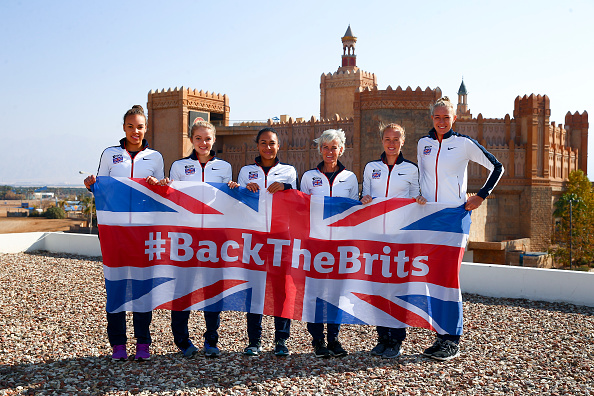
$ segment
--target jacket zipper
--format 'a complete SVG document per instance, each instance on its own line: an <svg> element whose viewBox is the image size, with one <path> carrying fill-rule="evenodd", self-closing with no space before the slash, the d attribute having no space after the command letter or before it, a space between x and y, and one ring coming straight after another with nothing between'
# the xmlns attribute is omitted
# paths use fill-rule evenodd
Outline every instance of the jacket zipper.
<svg viewBox="0 0 594 396"><path fill-rule="evenodd" d="M389 188L391 172L392 172L393 168L391 170L388 165L389 171L388 176L386 189L385 193L385 197L388 197Z"/></svg>
<svg viewBox="0 0 594 396"><path fill-rule="evenodd" d="M435 170L435 202L437 202L438 192L438 165L439 157L442 143L443 142L439 141L439 147L436 159Z"/></svg>

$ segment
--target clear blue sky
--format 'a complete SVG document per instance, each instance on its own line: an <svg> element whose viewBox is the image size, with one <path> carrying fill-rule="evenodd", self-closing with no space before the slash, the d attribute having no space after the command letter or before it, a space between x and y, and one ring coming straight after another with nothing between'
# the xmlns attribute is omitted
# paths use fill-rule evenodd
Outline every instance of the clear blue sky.
<svg viewBox="0 0 594 396"><path fill-rule="evenodd" d="M96 172L101 151L122 138L122 114L135 103L145 106L149 90L183 86L229 95L232 120L264 119L286 113L294 117L319 117L319 85L321 73L337 71L343 49L340 39L350 23L357 40L357 66L378 76L379 89L400 86L440 87L445 95L455 97L463 75L468 91L472 115L498 119L512 113L515 96L527 94L548 94L551 105L551 121L563 124L566 112L585 111L594 119L594 80L592 76L594 25L594 1L579 1L357 1L236 1L141 1L23 1L3 0L0 4L0 148L0 184L82 185L83 176L78 171ZM594 124L591 120L589 176L594 179Z"/></svg>

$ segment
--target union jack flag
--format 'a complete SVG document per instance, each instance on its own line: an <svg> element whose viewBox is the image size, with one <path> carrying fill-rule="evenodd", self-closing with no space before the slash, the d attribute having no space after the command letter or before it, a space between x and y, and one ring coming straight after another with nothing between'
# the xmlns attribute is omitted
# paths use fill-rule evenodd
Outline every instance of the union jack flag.
<svg viewBox="0 0 594 396"><path fill-rule="evenodd" d="M470 225L470 213L462 208L433 203L418 205L411 199L375 199L368 206L346 198L311 196L292 190L276 193L253 193L244 188L230 189L224 184L173 181L170 186L151 186L141 179L99 177L94 187L98 216L109 312L162 309L215 311L230 310L267 314L312 322L367 324L395 327L425 327L443 334L462 334L462 306L458 275Z"/></svg>

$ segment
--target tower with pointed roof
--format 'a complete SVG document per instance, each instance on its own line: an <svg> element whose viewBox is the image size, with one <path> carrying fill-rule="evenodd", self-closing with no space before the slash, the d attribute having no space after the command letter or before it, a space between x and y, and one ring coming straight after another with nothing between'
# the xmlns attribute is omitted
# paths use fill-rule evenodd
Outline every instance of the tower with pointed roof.
<svg viewBox="0 0 594 396"><path fill-rule="evenodd" d="M338 117L343 118L351 118L354 114L353 108L355 93L367 87L371 89L377 89L377 79L375 74L363 71L356 66L355 44L357 39L353 34L350 25L341 39L343 46L343 53L340 66L335 73L322 74L320 86L320 117L324 119L330 119Z"/></svg>
<svg viewBox="0 0 594 396"><path fill-rule="evenodd" d="M342 40L343 46L342 65L339 69L345 69L356 70L356 63L355 46L357 39L353 34L349 23L347 30L341 40Z"/></svg>
<svg viewBox="0 0 594 396"><path fill-rule="evenodd" d="M468 107L467 98L468 93L465 85L463 79L462 80L460 87L458 91L458 101L456 113L457 117L461 119L471 119L472 117Z"/></svg>

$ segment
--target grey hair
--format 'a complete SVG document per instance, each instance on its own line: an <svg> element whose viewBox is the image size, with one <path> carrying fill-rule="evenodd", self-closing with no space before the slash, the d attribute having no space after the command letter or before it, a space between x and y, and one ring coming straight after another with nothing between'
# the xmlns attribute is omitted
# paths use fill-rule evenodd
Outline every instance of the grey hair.
<svg viewBox="0 0 594 396"><path fill-rule="evenodd" d="M384 124L382 121L379 126L379 134L381 139L383 139L385 130L388 129L395 129L400 131L402 137L405 137L405 128L402 126L398 124L394 123Z"/></svg>
<svg viewBox="0 0 594 396"><path fill-rule="evenodd" d="M330 129L325 131L321 134L319 138L315 139L314 141L317 145L318 151L321 152L321 148L323 144L331 142L335 140L339 142L339 148L343 149L341 154L338 156L341 156L344 152L345 145L346 141L346 136L344 132L340 129Z"/></svg>
<svg viewBox="0 0 594 396"><path fill-rule="evenodd" d="M432 115L433 117L435 108L440 107L444 107L448 108L451 114L455 114L455 110L454 105L447 96L444 96L436 101L435 103L431 105L430 109L431 113L431 117Z"/></svg>
<svg viewBox="0 0 594 396"><path fill-rule="evenodd" d="M208 129L212 131L213 137L217 138L216 137L216 129L214 125L207 121L201 120L196 120L192 126L192 127L188 133L188 137L191 141L192 140L194 131L198 128L203 127Z"/></svg>

